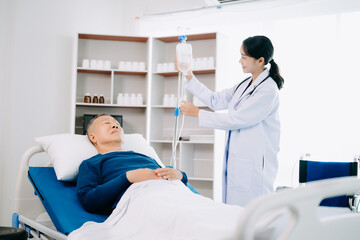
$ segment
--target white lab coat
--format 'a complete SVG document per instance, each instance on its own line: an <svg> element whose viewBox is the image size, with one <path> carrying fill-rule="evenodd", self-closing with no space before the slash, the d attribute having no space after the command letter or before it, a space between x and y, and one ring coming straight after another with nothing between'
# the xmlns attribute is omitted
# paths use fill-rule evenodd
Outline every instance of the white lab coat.
<svg viewBox="0 0 360 240"><path fill-rule="evenodd" d="M234 204L244 206L256 197L274 191L273 186L278 167L277 155L279 151L280 133L280 123L278 114L279 102L279 91L277 85L274 80L270 77L260 84L251 95L249 93L263 80L270 74L266 68L255 80L245 92L244 91L252 79L246 81L235 91L236 85L232 88L227 89L217 92L213 92L200 82L194 77L187 84L188 90L210 108L214 111L228 109L228 113L223 113L200 110L199 115L199 126L203 127L226 130L223 176L223 202L229 204Z"/></svg>

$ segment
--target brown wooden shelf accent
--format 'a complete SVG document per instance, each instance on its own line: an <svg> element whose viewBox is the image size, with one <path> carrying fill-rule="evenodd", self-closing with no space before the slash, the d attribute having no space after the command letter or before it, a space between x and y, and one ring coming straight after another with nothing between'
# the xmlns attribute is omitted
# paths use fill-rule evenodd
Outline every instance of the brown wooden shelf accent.
<svg viewBox="0 0 360 240"><path fill-rule="evenodd" d="M192 72L195 74L213 74L217 71L214 69L210 69L208 70L196 70ZM162 73L156 73L157 75L166 76L177 76L178 74L178 72L164 72Z"/></svg>
<svg viewBox="0 0 360 240"><path fill-rule="evenodd" d="M112 71L114 71L114 74L131 75L146 75L147 73L146 71L142 72L138 71L128 71L112 70L108 70L90 69L83 69L79 68L76 70L80 73L84 73L101 74L111 74Z"/></svg>
<svg viewBox="0 0 360 240"><path fill-rule="evenodd" d="M115 73L114 74L130 75L146 75L147 73L148 72L144 72L128 71L122 71L118 70L113 72Z"/></svg>
<svg viewBox="0 0 360 240"><path fill-rule="evenodd" d="M119 36L105 35L87 34L79 34L78 37L80 39L100 40L119 41L123 41L142 42L147 42L148 38L147 37L143 37L125 36Z"/></svg>
<svg viewBox="0 0 360 240"><path fill-rule="evenodd" d="M216 39L216 33L208 33L206 34L201 34L191 35L187 35L187 41L203 40L212 39ZM173 42L177 42L179 41L178 36L173 36L175 37L165 37L155 38L160 41L168 43Z"/></svg>
<svg viewBox="0 0 360 240"><path fill-rule="evenodd" d="M111 74L111 70L104 70L88 69L78 69L77 71L80 73L87 73L102 74Z"/></svg>

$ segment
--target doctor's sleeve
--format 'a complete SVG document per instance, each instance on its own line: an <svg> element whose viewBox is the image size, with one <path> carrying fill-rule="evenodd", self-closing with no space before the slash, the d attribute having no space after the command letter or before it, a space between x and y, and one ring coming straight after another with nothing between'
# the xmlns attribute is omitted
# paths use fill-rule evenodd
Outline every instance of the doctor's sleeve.
<svg viewBox="0 0 360 240"><path fill-rule="evenodd" d="M232 98L234 93L234 88L225 89L221 91L217 92L212 91L198 80L194 75L191 80L187 82L187 88L192 94L198 98L207 106L211 109L214 110L223 110L228 108L228 105Z"/></svg>
<svg viewBox="0 0 360 240"><path fill-rule="evenodd" d="M199 127L205 127L226 130L235 130L252 126L258 124L269 116L279 104L279 99L278 90L273 88L265 87L260 88L249 97L241 101L237 108L231 111L230 110L226 113L220 113L200 110L199 115Z"/></svg>

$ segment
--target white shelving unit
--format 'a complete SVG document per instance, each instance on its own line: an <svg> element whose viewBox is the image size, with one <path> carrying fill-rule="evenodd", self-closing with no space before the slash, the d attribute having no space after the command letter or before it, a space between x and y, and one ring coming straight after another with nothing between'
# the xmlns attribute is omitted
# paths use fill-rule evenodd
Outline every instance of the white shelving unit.
<svg viewBox="0 0 360 240"><path fill-rule="evenodd" d="M177 36L163 37L143 37L117 36L90 34L78 34L75 38L73 89L73 105L71 120L72 132L82 134L83 114L99 114L104 113L123 116L123 126L125 133L142 133L153 147L166 166L170 164L172 149L172 142L175 120L173 107L163 105L163 94L177 94L178 72L156 72L157 63L174 62L176 46L179 42ZM223 133L212 129L199 128L197 118L185 117L184 127L181 135L183 139L191 139L180 141L177 150L177 167L187 173L190 183L203 195L221 202L221 175L224 139ZM194 71L195 75L212 90L216 90L220 87L217 80L223 72L219 59L223 57L219 47L224 45L224 38L218 33L207 33L188 36L187 42L193 45L193 58L206 57L215 57L215 68L207 69L201 69ZM116 104L116 97L118 93L142 93L144 100L144 104L139 106L120 106ZM81 64L83 59L110 60L112 65L110 70L83 68ZM118 67L119 61L141 61L146 63L146 71L120 71ZM105 94L105 104L89 103L83 103L85 93L95 94ZM206 136L210 138L191 140L192 136ZM187 99L192 102L193 96L187 91Z"/></svg>
<svg viewBox="0 0 360 240"><path fill-rule="evenodd" d="M125 71L117 69L120 61L125 61L148 62L149 52L149 37L121 36L102 35L92 34L77 34L75 38L74 60L73 105L71 120L72 132L79 134L83 133L83 114L98 114L105 113L123 116L123 127L127 133L140 133L146 136L147 112L146 97L147 99L148 71ZM124 93L141 93L144 100L144 104L135 106L121 106L116 104L116 97L119 92ZM111 68L107 70L102 69L82 68L82 59L97 60L107 60L111 61ZM84 97L86 93L95 94L103 94L105 98L105 104L91 103L84 103Z"/></svg>

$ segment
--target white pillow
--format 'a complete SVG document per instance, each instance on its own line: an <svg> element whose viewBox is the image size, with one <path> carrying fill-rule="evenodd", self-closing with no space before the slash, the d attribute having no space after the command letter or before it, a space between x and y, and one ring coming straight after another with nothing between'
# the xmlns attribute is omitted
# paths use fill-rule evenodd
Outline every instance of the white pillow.
<svg viewBox="0 0 360 240"><path fill-rule="evenodd" d="M132 151L140 153L150 157L154 159L161 167L165 167L165 165L164 165L155 151L141 134L124 134L124 139L123 150L126 151Z"/></svg>
<svg viewBox="0 0 360 240"><path fill-rule="evenodd" d="M82 161L98 154L97 150L88 139L86 135L66 134L56 134L58 135L53 135L35 138L35 140L49 155L53 165L58 180L69 181L75 181L79 167ZM129 151L130 150L144 154L153 158L157 161L160 166L164 167L164 165L161 161L152 147L146 141L141 134L124 134L124 143L123 150Z"/></svg>

